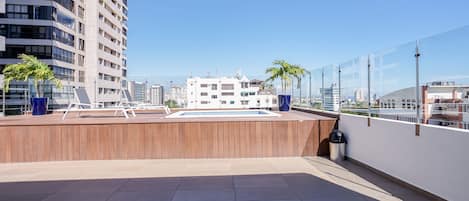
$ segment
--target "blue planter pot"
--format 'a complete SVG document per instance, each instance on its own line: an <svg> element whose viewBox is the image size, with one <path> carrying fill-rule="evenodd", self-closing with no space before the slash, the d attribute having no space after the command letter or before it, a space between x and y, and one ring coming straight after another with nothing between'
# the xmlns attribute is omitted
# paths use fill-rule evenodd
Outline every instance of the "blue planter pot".
<svg viewBox="0 0 469 201"><path fill-rule="evenodd" d="M31 99L32 111L32 115L36 116L41 115L45 115L47 112L47 98L33 98Z"/></svg>
<svg viewBox="0 0 469 201"><path fill-rule="evenodd" d="M289 111L290 109L291 95L278 95L279 107L279 111Z"/></svg>

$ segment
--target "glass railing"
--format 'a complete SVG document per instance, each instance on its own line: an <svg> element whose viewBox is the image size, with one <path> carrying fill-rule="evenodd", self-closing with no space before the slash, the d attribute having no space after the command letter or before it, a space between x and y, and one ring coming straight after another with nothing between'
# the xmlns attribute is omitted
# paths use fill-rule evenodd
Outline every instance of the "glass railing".
<svg viewBox="0 0 469 201"><path fill-rule="evenodd" d="M310 70L311 76L311 84L309 84L309 74L306 74L302 84L303 99L295 98L294 105L314 108L320 110L347 113L410 122L437 125L465 129L469 129L469 56L469 25L449 32L421 39L392 48L353 58L348 61Z"/></svg>

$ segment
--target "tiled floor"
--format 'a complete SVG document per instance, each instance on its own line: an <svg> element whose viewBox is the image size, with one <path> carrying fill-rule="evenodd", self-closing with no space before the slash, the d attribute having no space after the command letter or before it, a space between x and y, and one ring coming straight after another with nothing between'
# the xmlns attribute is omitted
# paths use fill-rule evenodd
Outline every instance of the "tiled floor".
<svg viewBox="0 0 469 201"><path fill-rule="evenodd" d="M385 179L363 168L347 162L340 165L331 162L323 158L314 157L310 158L273 158L251 159L208 159L186 160L147 160L125 161L87 161L11 164L0 164L0 201L84 201L88 200L105 201L225 201L292 201L335 200L429 200L421 195Z"/></svg>

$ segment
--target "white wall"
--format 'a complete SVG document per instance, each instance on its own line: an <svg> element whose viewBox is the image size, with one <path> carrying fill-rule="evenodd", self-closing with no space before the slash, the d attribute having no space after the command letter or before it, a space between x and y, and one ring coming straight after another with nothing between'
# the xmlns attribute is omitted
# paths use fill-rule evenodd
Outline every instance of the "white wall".
<svg viewBox="0 0 469 201"><path fill-rule="evenodd" d="M339 129L347 135L348 141L346 155L352 158L404 181L448 200L467 200L469 196L469 131L442 127L438 127L426 125L422 125L420 136L415 136L415 125L411 123L372 118L371 127L367 127L367 117L341 114L339 124Z"/></svg>

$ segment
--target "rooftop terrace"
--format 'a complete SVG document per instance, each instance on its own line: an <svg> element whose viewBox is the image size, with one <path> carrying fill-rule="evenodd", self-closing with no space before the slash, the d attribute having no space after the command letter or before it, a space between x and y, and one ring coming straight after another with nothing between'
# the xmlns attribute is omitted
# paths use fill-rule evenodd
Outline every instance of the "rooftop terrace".
<svg viewBox="0 0 469 201"><path fill-rule="evenodd" d="M440 175L439 166L428 167L422 177L419 173L405 175L418 165L399 163L408 157L414 157L413 153L402 155L395 152L392 165L386 163L391 158L376 158L372 153L379 153L386 157L394 151L381 149L393 140L381 141L382 130L358 131L366 128L366 118L352 115L341 115L337 125L338 115L305 110L282 113L280 117L255 117L166 119L159 111L138 111L136 118L127 119L103 112L95 113L70 114L66 120L61 120L61 114L53 114L40 117L22 116L3 118L0 122L0 200L193 200L251 200L255 201L282 200L423 200L440 199L432 189L435 179L424 176L434 172ZM338 126L346 132L350 143L347 147L347 155L353 161L336 164L322 157L328 154L328 134ZM422 137L415 136L413 129L405 128L400 133L412 138L426 140L427 131L423 126ZM363 137L375 132L378 144L387 143L378 147ZM425 166L430 162L442 162L438 160L413 161ZM454 188L450 193L459 197L460 190ZM372 118L371 126L380 124L378 119ZM407 149L407 144L401 143L401 149ZM401 137L396 135L395 141L400 141ZM388 125L378 125L385 130ZM394 125L398 131L402 125ZM403 125L412 123L395 122ZM447 179L454 179L451 173Z"/></svg>
<svg viewBox="0 0 469 201"><path fill-rule="evenodd" d="M140 160L51 162L8 164L0 164L0 200L14 201L19 200L42 200L46 201L91 200L101 201L134 200L185 201L199 200L210 201L246 201L257 200L261 201L288 200L292 201L327 200L429 200L431 199L374 173L367 169L349 162L339 165L320 157L287 157L289 158L199 159Z"/></svg>

